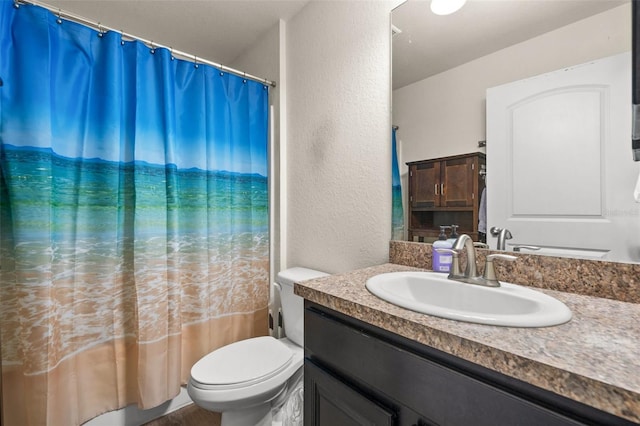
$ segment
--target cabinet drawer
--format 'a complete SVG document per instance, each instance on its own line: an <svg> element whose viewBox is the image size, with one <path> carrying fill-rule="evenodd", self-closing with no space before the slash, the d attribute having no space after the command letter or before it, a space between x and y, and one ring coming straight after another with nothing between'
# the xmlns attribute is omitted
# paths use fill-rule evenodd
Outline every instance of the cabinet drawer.
<svg viewBox="0 0 640 426"><path fill-rule="evenodd" d="M398 402L440 426L455 425L493 426L500 425L563 426L587 424L564 416L511 393L426 358L422 355L411 352L382 340L361 328L356 328L311 307L305 310L305 356L315 362L326 365L332 370L365 388L375 389L394 401Z"/></svg>

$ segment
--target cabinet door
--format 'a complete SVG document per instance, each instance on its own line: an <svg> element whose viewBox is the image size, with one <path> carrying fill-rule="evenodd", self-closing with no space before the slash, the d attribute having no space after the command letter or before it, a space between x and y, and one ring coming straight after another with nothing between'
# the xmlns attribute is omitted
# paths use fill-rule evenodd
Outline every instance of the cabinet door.
<svg viewBox="0 0 640 426"><path fill-rule="evenodd" d="M441 174L443 183L442 187L441 206L446 207L473 207L475 198L474 189L474 158L461 158L442 161L441 166L442 170Z"/></svg>
<svg viewBox="0 0 640 426"><path fill-rule="evenodd" d="M327 426L394 425L395 419L394 413L349 386L309 360L305 360L304 371L305 388L304 409L304 426Z"/></svg>
<svg viewBox="0 0 640 426"><path fill-rule="evenodd" d="M441 162L432 162L414 165L410 167L410 176L411 186L410 190L412 207L436 207L440 205L440 196L442 188L440 179L441 171Z"/></svg>

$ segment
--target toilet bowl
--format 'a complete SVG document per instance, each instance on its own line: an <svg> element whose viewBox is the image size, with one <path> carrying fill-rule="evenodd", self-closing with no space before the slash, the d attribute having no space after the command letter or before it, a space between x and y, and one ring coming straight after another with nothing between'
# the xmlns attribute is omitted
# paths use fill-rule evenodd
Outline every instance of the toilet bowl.
<svg viewBox="0 0 640 426"><path fill-rule="evenodd" d="M222 413L222 426L244 426L271 425L271 409L282 404L301 379L304 355L303 346L303 299L293 293L293 283L327 275L322 272L304 268L291 268L278 273L276 289L280 292L285 333L287 337L278 339L268 336L256 337L229 344L210 353L199 360L192 368L187 390L195 404L205 409Z"/></svg>

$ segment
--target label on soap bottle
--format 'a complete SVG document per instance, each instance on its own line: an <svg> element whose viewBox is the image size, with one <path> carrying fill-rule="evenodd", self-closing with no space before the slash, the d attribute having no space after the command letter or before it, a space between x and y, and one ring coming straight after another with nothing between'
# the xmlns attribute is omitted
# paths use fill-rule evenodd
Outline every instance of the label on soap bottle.
<svg viewBox="0 0 640 426"><path fill-rule="evenodd" d="M442 240L439 240L433 243L432 262L432 270L436 272L450 272L453 259L453 255L449 253L441 253L436 250L439 248L444 248L451 249L452 245L446 241Z"/></svg>
<svg viewBox="0 0 640 426"><path fill-rule="evenodd" d="M453 256L449 254L440 254L434 253L433 260L433 271L438 272L450 272L451 268L451 265L453 261Z"/></svg>

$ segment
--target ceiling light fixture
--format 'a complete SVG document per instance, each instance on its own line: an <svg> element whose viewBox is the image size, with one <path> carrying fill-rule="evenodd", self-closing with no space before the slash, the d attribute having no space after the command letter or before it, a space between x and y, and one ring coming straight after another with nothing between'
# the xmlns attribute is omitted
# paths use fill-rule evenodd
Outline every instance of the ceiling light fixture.
<svg viewBox="0 0 640 426"><path fill-rule="evenodd" d="M460 9L466 2L466 0L431 0L431 9L434 14L441 15L448 15L453 13Z"/></svg>

